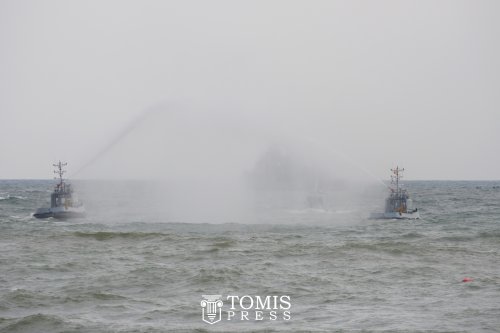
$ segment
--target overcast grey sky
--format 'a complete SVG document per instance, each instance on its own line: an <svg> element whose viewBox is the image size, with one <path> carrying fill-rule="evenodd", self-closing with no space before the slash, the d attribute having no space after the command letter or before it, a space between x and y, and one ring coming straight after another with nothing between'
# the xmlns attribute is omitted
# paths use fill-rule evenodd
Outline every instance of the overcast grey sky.
<svg viewBox="0 0 500 333"><path fill-rule="evenodd" d="M219 141L212 136L208 144L217 145L223 152L225 143L230 143L231 154L237 150L242 162L247 151L250 165L256 152L275 133L298 140L311 138L345 155L378 177L387 178L389 168L398 164L407 168L407 179L500 179L500 1L117 1L52 1L0 0L0 178L50 178L53 161L66 159L74 169L85 164L128 128L131 132L94 162L94 171L120 172L127 160L146 158L153 162L159 151L163 162L169 158L168 151L207 133L222 133ZM159 105L170 115L151 119L133 130L131 122ZM149 172L147 165L134 164L134 173L122 172L123 178ZM193 165L178 154L174 157L180 165ZM158 135L173 130L174 136Z"/></svg>

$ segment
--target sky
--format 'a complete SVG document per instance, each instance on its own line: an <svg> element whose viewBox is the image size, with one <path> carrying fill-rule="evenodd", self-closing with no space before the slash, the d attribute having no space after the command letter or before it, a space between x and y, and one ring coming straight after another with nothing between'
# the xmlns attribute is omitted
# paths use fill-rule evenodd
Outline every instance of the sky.
<svg viewBox="0 0 500 333"><path fill-rule="evenodd" d="M202 174L209 169L220 174L250 170L266 147L281 144L306 147L335 157L353 172L388 179L390 167L405 166L407 179L500 179L500 26L498 1L445 1L126 1L61 1L0 0L0 179L52 178L52 162L67 160L69 173L81 178L110 177L132 178Z"/></svg>

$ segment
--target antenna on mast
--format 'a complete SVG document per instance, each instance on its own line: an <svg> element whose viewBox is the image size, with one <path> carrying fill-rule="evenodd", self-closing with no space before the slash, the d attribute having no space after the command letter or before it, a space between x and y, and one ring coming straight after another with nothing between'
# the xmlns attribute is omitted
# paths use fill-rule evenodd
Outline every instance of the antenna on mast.
<svg viewBox="0 0 500 333"><path fill-rule="evenodd" d="M56 169L55 171L54 169L54 174L57 174L59 177L59 184L62 184L63 182L63 174L66 173L66 170L63 170L63 167L67 165L67 163L62 163L60 160L57 164L53 164L53 165ZM58 179L58 177L54 177L54 179Z"/></svg>
<svg viewBox="0 0 500 333"><path fill-rule="evenodd" d="M396 191L399 191L399 182L401 178L403 178L402 172L404 171L404 168L399 168L399 166L398 165L395 169L391 169L391 170L393 173L393 175L391 175L391 182L392 184L396 184Z"/></svg>

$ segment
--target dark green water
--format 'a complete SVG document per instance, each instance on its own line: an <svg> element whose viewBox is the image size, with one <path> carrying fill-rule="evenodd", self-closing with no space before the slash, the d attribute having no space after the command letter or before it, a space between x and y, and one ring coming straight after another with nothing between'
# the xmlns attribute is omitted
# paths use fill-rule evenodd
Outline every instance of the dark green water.
<svg viewBox="0 0 500 333"><path fill-rule="evenodd" d="M66 222L51 220L42 221L29 217L35 208L46 202L52 185L49 181L0 181L0 332L152 332L257 331L261 332L288 331L444 331L491 332L500 329L500 182L412 182L408 188L423 218L417 221L384 221L368 220L369 211L352 209L328 211L302 210L284 211L273 224L276 211L269 218L251 223L171 223L151 213L143 216L136 209L134 214L89 214L89 218ZM205 294L236 295L289 295L291 300L291 320L231 321L224 320L211 326L202 321L200 301ZM125 196L108 209L117 213L126 203ZM464 277L474 278L472 282L461 282ZM229 305L226 301L222 309L227 310Z"/></svg>

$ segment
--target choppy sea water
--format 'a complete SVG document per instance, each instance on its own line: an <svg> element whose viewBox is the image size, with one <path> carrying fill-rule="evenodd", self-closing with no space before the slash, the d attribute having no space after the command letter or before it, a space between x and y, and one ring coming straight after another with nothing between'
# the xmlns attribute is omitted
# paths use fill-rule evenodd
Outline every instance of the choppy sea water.
<svg viewBox="0 0 500 333"><path fill-rule="evenodd" d="M37 220L29 215L48 200L52 186L51 181L0 181L0 332L227 332L338 331L394 331L492 332L500 328L500 182L412 182L408 187L423 218L417 221L368 220L370 207L329 210L299 209L283 211L273 224L273 216L250 223L182 223L136 214L117 214L112 218L89 214L88 218L75 221ZM203 322L200 302L205 294L232 295L289 295L291 302L291 318L259 321L224 320L212 325ZM111 209L118 210L127 202L120 201ZM473 282L461 282L465 277L473 278Z"/></svg>

